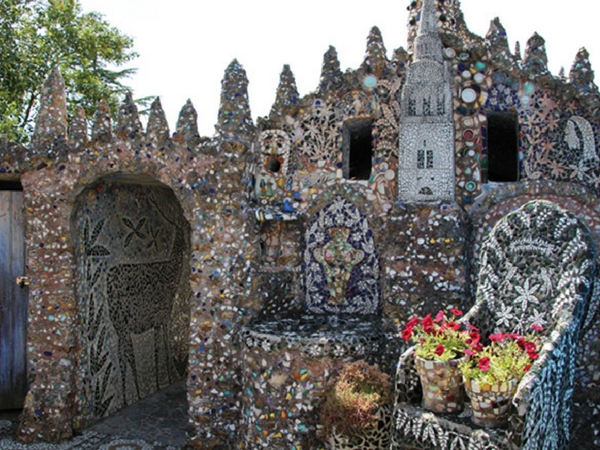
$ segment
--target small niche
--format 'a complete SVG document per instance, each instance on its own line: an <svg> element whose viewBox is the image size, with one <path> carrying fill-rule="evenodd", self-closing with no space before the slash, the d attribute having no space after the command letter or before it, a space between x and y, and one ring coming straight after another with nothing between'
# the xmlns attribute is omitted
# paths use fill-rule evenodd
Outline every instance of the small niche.
<svg viewBox="0 0 600 450"><path fill-rule="evenodd" d="M344 178L354 180L369 180L371 175L372 163L372 119L356 119L347 121L344 124L343 132L344 140L343 146L344 154Z"/></svg>
<svg viewBox="0 0 600 450"><path fill-rule="evenodd" d="M267 170L272 173L277 173L280 171L281 167L281 162L279 158L275 156L271 156L268 160L266 164Z"/></svg>
<svg viewBox="0 0 600 450"><path fill-rule="evenodd" d="M20 181L18 180L0 180L0 191L21 191L24 189L23 188Z"/></svg>
<svg viewBox="0 0 600 450"><path fill-rule="evenodd" d="M487 115L488 126L487 131L488 155L488 180L494 182L514 182L519 180L519 159L518 136L518 116L516 112L507 111L503 112L497 111L489 111Z"/></svg>

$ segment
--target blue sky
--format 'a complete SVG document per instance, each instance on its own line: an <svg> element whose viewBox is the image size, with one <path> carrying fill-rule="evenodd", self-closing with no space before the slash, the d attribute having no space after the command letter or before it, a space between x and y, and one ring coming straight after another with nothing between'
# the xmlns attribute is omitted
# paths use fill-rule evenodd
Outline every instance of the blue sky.
<svg viewBox="0 0 600 450"><path fill-rule="evenodd" d="M395 47L406 46L406 25L410 0L305 0L294 2L287 0L230 0L217 2L204 0L79 0L84 10L100 12L109 22L134 39L136 51L141 55L131 65L139 70L127 83L133 89L135 97L160 96L172 133L180 110L189 97L198 111L200 134L213 136L219 103L220 84L225 68L236 57L248 73L250 104L254 118L267 115L273 102L283 64L291 64L301 96L313 91L318 83L322 58L329 45L336 46L342 69L357 68L362 61L370 28L376 24L380 29L389 56ZM600 10L600 3L590 0L572 0L565 2L542 0L461 0L462 7L469 30L484 37L491 21L497 15L506 29L511 47L519 40L524 51L528 39L536 31L545 39L550 69L556 75L563 65L567 74L579 48L586 47L590 54L593 69L600 70L600 41L597 29L597 14Z"/></svg>

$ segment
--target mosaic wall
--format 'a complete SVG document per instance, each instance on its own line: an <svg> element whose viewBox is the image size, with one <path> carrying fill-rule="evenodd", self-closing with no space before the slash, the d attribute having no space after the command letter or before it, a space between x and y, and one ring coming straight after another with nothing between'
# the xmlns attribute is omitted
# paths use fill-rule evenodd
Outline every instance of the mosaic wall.
<svg viewBox="0 0 600 450"><path fill-rule="evenodd" d="M108 300L127 296L111 280L137 279L135 267L168 262L179 245L175 225L181 213L190 225L189 249L179 268L191 291L186 313L181 292L173 294L173 310L182 324L189 312L188 395L192 440L197 447L215 445L236 446L243 442L270 448L289 448L289 442L314 444L317 424L303 419L318 407L318 397L344 358L371 358L393 371L382 355L397 355L402 349L390 324L401 324L408 316L443 307L469 307L473 301L482 238L501 217L531 198L548 198L580 216L600 244L598 194L599 96L586 50L579 51L568 77L548 73L543 39L535 34L523 49L510 50L503 26L495 19L485 39L468 31L457 0L434 2L429 23L437 25L452 98L447 111L453 128L454 170L454 201L422 203L398 201L404 163L399 160L401 119L408 116L410 104L402 105L401 94L413 56L423 2L409 2L409 46L387 54L378 28L370 30L363 64L343 73L333 46L324 55L320 80L315 92L300 98L291 68L284 66L271 114L252 123L244 68L235 60L224 71L216 136L209 138L198 135L196 109L187 102L171 134L159 100L154 102L144 130L130 95L125 98L114 125L107 104L100 102L90 127L81 110L68 125L63 80L54 70L43 89L40 113L33 144L26 147L0 140L0 179L21 179L25 196L30 287L28 337L29 391L19 433L24 440L61 440L99 416L142 396L168 382L169 374L154 370L164 356L164 339L149 329L127 333ZM496 111L515 117L517 176L514 182L490 182L490 139L496 139L491 118ZM577 370L577 386L584 392L593 392L600 381L598 316L590 315L584 327L585 334ZM371 143L361 156L371 157L370 174L359 180L349 179L348 129L354 124L371 124ZM126 188L134 197L107 201L117 209L96 208L93 198L107 195L108 177L120 173L167 186L177 202L142 183ZM427 166L427 149L414 147L416 163ZM368 312L346 320L333 313L345 310ZM182 373L179 356L169 371L171 378ZM256 426L250 433L239 436L242 423ZM146 198L152 192L158 195L157 207ZM175 332L172 345L184 345ZM143 348L153 356L138 355ZM342 269L348 281L336 275Z"/></svg>
<svg viewBox="0 0 600 450"><path fill-rule="evenodd" d="M84 391L89 394L86 404L81 404L78 408L91 410L79 414L100 418L165 387L185 376L187 366L189 323L189 274L186 262L189 256L189 227L171 190L151 185L125 184L108 181L99 183L81 192L76 205L75 227L79 232L77 239L77 271L80 282L78 286L79 307L83 317L84 346L81 365L86 373Z"/></svg>

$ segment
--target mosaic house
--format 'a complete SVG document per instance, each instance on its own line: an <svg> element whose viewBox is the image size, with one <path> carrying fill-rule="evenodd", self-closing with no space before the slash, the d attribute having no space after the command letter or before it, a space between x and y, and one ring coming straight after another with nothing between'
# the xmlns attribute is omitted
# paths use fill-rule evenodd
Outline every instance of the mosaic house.
<svg viewBox="0 0 600 450"><path fill-rule="evenodd" d="M539 397L555 388L566 394L555 400L568 405L570 395L600 405L600 332L594 246L600 244L600 97L586 49L580 49L568 74L553 75L548 70L544 39L535 33L523 48L510 49L503 25L495 18L485 38L468 31L457 0L416 0L409 3L408 48L397 48L389 59L378 28L371 29L362 65L342 73L334 47L325 52L320 80L314 92L300 98L291 68L284 65L270 115L252 121L245 70L236 59L226 68L221 87L221 102L214 137L199 136L196 109L187 102L172 133L157 98L144 128L130 94L124 100L114 124L105 102L98 105L95 117L68 116L63 81L57 69L46 80L33 140L27 147L0 139L0 361L0 404L23 409L18 434L23 441L57 441L185 377L192 445L198 448L324 449L318 414L324 393L345 363L363 358L393 375L406 345L398 333L409 317L449 308L467 310L477 303L478 282L496 273L492 254L511 244L501 236L510 228L523 246L501 254L514 270L504 275L520 289L511 300L482 290L494 314L489 323L554 326L576 300L585 305L557 347L555 366L569 368L558 385L550 385L551 371L537 385ZM569 418L557 419L547 428L527 433L529 424L545 422L546 407L525 413L518 431L523 448L534 448L543 436L559 449L569 440ZM396 409L394 426L412 430L405 440L426 449L429 430L417 416ZM521 210L513 220L506 216L532 200L544 200L543 207ZM563 273L586 286L570 295ZM531 264L511 259L541 253L549 253ZM455 448L466 448L474 438L465 434ZM549 257L559 247L565 266ZM588 252L586 259L575 258L578 245ZM547 307L541 295L555 295ZM491 251L487 235L497 240Z"/></svg>

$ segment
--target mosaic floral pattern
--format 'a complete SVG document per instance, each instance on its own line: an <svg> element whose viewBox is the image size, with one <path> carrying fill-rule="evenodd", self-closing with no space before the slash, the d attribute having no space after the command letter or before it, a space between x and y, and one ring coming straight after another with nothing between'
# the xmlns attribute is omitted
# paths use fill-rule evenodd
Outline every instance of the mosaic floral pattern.
<svg viewBox="0 0 600 450"><path fill-rule="evenodd" d="M486 335L492 332L527 332L532 324L544 326L545 341L540 357L521 381L513 401L514 407L505 436L498 434L496 445L505 449L509 442L525 449L536 449L544 447L565 448L569 442L571 413L570 404L573 387L577 343L588 301L597 301L590 295L595 266L595 246L587 229L576 217L549 202L534 201L526 204L517 211L509 214L498 222L483 245L476 304L464 317L464 321L474 324ZM396 444L406 441L422 444L427 448L458 438L463 445L469 445L474 436L468 427L458 433L452 419L436 421L441 426L420 427L429 420L422 413L406 404L416 396L410 389L417 383L410 349L402 357L398 366L396 414L397 425Z"/></svg>

